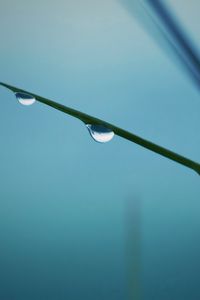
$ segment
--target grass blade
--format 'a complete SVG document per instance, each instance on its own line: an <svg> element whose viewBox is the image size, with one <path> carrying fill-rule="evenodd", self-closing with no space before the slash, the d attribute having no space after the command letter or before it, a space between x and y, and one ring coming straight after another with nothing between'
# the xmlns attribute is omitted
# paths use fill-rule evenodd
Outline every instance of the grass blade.
<svg viewBox="0 0 200 300"><path fill-rule="evenodd" d="M117 135L121 137L137 144L145 148L163 156L178 163L183 165L195 171L200 175L200 164L165 148L140 137L134 134L112 124L79 111L63 105L51 100L42 97L33 93L31 93L13 86L0 82L0 85L5 87L15 93L19 92L24 93L31 95L38 101L74 117L80 120L86 124L102 125L110 129Z"/></svg>

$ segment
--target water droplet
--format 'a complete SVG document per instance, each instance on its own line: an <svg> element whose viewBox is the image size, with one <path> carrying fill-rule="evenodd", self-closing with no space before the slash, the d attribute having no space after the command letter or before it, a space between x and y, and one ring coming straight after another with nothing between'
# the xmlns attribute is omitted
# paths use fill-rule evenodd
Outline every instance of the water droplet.
<svg viewBox="0 0 200 300"><path fill-rule="evenodd" d="M33 96L25 93L18 92L14 94L16 95L16 97L20 104L21 103L23 105L29 106L27 105L32 105L36 100Z"/></svg>
<svg viewBox="0 0 200 300"><path fill-rule="evenodd" d="M114 132L108 128L102 125L95 125L87 124L86 127L87 127L92 138L96 141L101 143L105 143L110 141L114 136Z"/></svg>

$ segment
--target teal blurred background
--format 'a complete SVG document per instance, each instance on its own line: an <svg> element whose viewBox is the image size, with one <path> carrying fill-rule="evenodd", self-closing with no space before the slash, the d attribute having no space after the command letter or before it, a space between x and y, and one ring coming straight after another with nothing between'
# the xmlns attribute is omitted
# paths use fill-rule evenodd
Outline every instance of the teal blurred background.
<svg viewBox="0 0 200 300"><path fill-rule="evenodd" d="M118 137L114 138L112 142L102 145L94 142L80 122L62 113L38 103L30 107L22 107L8 90L0 88L1 109L0 114L1 158L0 183L0 300L44 299L97 300L104 299L115 300L139 298L138 293L142 294L142 299L182 299L200 299L200 263L199 259L200 247L199 229L200 225L200 178L192 171ZM200 161L200 124L199 120L200 104L199 92L179 65L154 40L127 6L127 1L107 0L66 0L50 1L0 0L0 23L1 52L0 61L0 80L101 118L197 161ZM165 0L199 49L199 1Z"/></svg>

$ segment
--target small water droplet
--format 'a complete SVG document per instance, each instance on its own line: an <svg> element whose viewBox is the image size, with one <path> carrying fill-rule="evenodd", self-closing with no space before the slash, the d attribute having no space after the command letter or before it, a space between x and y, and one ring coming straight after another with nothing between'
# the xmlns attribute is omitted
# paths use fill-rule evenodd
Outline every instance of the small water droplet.
<svg viewBox="0 0 200 300"><path fill-rule="evenodd" d="M87 127L92 138L96 141L101 143L105 143L111 141L114 136L114 132L108 128L102 125L95 125L87 124L86 127Z"/></svg>
<svg viewBox="0 0 200 300"><path fill-rule="evenodd" d="M28 106L33 104L36 100L32 95L24 93L18 92L14 94L16 95L16 97L20 104L21 103L23 105L24 105Z"/></svg>

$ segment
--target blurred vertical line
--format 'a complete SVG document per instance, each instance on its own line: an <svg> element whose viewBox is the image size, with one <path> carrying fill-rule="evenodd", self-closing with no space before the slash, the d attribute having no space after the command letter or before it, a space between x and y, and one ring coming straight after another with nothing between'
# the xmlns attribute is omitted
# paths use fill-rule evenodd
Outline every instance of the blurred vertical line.
<svg viewBox="0 0 200 300"><path fill-rule="evenodd" d="M127 271L128 293L128 300L138 300L142 299L141 290L142 285L141 282L141 202L136 199L129 199L125 201L125 225L126 247L126 255Z"/></svg>

